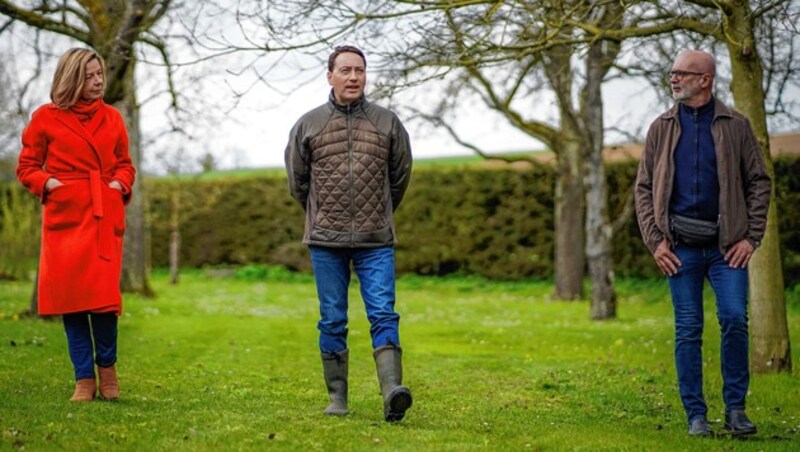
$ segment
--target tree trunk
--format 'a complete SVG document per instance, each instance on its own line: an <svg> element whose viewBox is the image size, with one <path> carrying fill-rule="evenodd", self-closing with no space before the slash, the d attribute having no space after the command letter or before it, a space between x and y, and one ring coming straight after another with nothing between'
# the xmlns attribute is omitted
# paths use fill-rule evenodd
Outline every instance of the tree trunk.
<svg viewBox="0 0 800 452"><path fill-rule="evenodd" d="M121 279L121 289L125 292L134 292L150 297L154 296L154 292L150 286L148 274L149 268L149 240L145 218L146 204L143 174L139 173L136 182L133 187L132 199L126 210L126 231L124 243L123 265ZM125 120L129 135L130 149L130 155L136 168L141 168L142 151L141 146L141 134L139 124L139 107L136 100L134 79L135 61L131 61L123 83L123 98L115 105L121 112Z"/></svg>
<svg viewBox="0 0 800 452"><path fill-rule="evenodd" d="M39 315L38 306L38 284L39 272L37 268L34 279L33 290L31 298L31 303L29 309L20 314L21 316L26 317L37 317L44 320L51 321L58 319L60 316L51 315L41 316Z"/></svg>
<svg viewBox="0 0 800 452"><path fill-rule="evenodd" d="M790 339L789 337L780 258L779 233L777 229L778 217L776 206L773 202L769 207L767 230L761 245L750 261L749 272L751 315L751 367L757 373L781 372L791 372L792 365ZM777 259L778 265L774 264Z"/></svg>
<svg viewBox="0 0 800 452"><path fill-rule="evenodd" d="M170 284L177 285L179 278L179 265L180 243L181 239L180 230L180 211L181 207L180 198L181 197L180 182L176 180L175 186L172 192L172 210L170 223L171 223L170 245L169 252L170 280Z"/></svg>
<svg viewBox="0 0 800 452"><path fill-rule="evenodd" d="M31 303L28 310L25 314L29 316L35 317L39 317L38 306L38 285L39 271L37 266L34 278L33 285L33 289L31 299Z"/></svg>
<svg viewBox="0 0 800 452"><path fill-rule="evenodd" d="M557 160L556 166L557 170L555 193L555 213L554 217L555 241L554 273L555 285L553 297L562 300L574 300L583 298L583 279L585 272L584 237L584 210L583 161L580 126L575 116L572 103L573 83L571 62L574 50L568 45L558 45L542 53L544 57L543 66L547 79L556 96L559 110L559 132L548 144L556 154ZM565 29L561 33L567 36L571 30Z"/></svg>
<svg viewBox="0 0 800 452"><path fill-rule="evenodd" d="M595 320L616 319L616 296L614 286L612 264L612 228L609 222L607 210L607 191L604 164L602 160L601 150L593 149L586 161L586 255L588 263L588 269L592 284L591 318Z"/></svg>
<svg viewBox="0 0 800 452"><path fill-rule="evenodd" d="M581 98L581 114L586 153L584 157L585 164L586 216L586 256L588 263L588 270L592 283L591 319L602 320L616 318L617 300L614 285L612 250L613 229L608 213L607 183L603 155L603 141L604 131L602 94L601 89L604 77L616 59L620 48L619 43L608 41L599 41L591 44L586 57L586 79ZM619 24L622 16L621 7L612 5L604 8L602 22L606 24L613 21Z"/></svg>
<svg viewBox="0 0 800 452"><path fill-rule="evenodd" d="M773 185L766 232L761 245L751 259L749 266L750 299L751 307L751 366L756 373L791 371L791 359L780 251L778 226L778 214L775 204L775 189ZM749 118L765 159L770 176L774 179L774 170L770 154L763 85L763 70L755 43L755 35L748 1L734 2L736 7L728 16L727 44L730 55L732 74L731 88L737 109Z"/></svg>
<svg viewBox="0 0 800 452"><path fill-rule="evenodd" d="M179 230L173 230L170 235L169 261L170 271L170 276L169 280L170 284L175 285L179 282L179 259L180 241L181 239Z"/></svg>
<svg viewBox="0 0 800 452"><path fill-rule="evenodd" d="M171 3L154 0L86 0L74 5L76 17L86 17L83 21L88 29L73 26L66 18L73 15L66 14L59 20L49 14L56 10L46 6L47 2L41 2L45 7L18 8L7 2L0 3L0 11L15 20L19 20L36 29L47 30L79 40L98 51L105 59L107 72L106 81L105 102L116 106L124 116L130 138L130 153L135 167L140 168L141 156L141 142L134 80L135 58L132 46L144 35L152 39L152 28L169 8ZM144 196L142 173L133 187L133 199L127 210L127 232L124 243L124 252L121 288L125 291L138 292L148 296L154 295L148 280L148 240L144 214L146 206Z"/></svg>
<svg viewBox="0 0 800 452"><path fill-rule="evenodd" d="M602 43L592 45L586 60L587 78L584 93L583 113L585 133L589 138L586 144L588 152L585 158L586 222L586 256L588 263L588 269L592 284L591 318L596 321L616 318L616 297L613 280L612 261L612 229L608 215L608 202L605 169L602 153L603 141L603 107L601 93L601 84L604 77Z"/></svg>
<svg viewBox="0 0 800 452"><path fill-rule="evenodd" d="M558 153L556 189L555 190L555 244L554 273L555 285L553 298L561 300L575 300L583 298L583 289L582 285L585 265L584 254L584 210L581 148L576 139L566 139Z"/></svg>

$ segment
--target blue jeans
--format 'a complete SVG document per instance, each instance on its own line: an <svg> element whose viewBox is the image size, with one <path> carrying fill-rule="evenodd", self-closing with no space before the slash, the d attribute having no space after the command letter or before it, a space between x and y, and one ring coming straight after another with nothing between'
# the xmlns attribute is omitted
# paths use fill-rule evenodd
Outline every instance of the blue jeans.
<svg viewBox="0 0 800 452"><path fill-rule="evenodd" d="M704 321L703 300L703 280L707 277L716 296L717 317L721 330L721 368L723 380L723 398L727 411L745 409L745 399L749 384L747 296L748 288L747 270L730 268L723 255L716 245L695 248L678 245L674 251L682 263L676 275L668 277L673 302L675 323L675 356L680 395L689 422L708 413L703 395L702 382L702 337Z"/></svg>
<svg viewBox="0 0 800 452"><path fill-rule="evenodd" d="M348 289L350 281L350 261L359 280L361 293L369 322L373 349L386 345L399 346L399 315L394 312L395 296L395 280L394 251L393 247L370 248L334 248L310 246L311 257L320 305L320 320L317 325L320 332L319 342L320 352L329 354L339 352L347 348L348 300Z"/></svg>
<svg viewBox="0 0 800 452"><path fill-rule="evenodd" d="M81 312L63 315L63 321L68 341L69 353L73 364L76 380L95 377L94 366L109 367L115 364L117 359L117 325L118 321L116 313L95 313Z"/></svg>

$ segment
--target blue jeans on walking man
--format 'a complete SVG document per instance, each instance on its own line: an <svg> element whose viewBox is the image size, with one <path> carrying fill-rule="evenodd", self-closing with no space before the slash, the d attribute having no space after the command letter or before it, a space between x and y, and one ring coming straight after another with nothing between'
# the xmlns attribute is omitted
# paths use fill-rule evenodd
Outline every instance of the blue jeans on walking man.
<svg viewBox="0 0 800 452"><path fill-rule="evenodd" d="M348 299L348 289L351 275L350 262L360 282L360 289L369 322L373 349L388 345L399 346L399 315L394 312L395 296L395 272L393 247L368 248L335 248L310 246L311 257L320 305L319 338L319 346L322 353L333 354L347 349Z"/></svg>
<svg viewBox="0 0 800 452"><path fill-rule="evenodd" d="M675 323L675 358L681 399L690 424L695 418L707 416L707 407L703 396L702 367L702 337L704 321L703 300L704 279L708 279L716 296L717 317L721 330L721 368L723 380L723 398L727 412L745 409L745 400L749 384L748 333L747 303L748 289L747 268L731 268L716 244L704 247L689 247L680 244L673 250L682 263L676 275L668 277L673 302Z"/></svg>

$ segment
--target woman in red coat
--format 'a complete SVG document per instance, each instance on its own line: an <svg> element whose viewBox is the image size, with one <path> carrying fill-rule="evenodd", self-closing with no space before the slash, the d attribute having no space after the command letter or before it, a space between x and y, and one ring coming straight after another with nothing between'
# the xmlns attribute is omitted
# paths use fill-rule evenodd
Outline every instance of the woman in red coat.
<svg viewBox="0 0 800 452"><path fill-rule="evenodd" d="M18 179L27 189L40 198L43 205L42 243L39 270L39 314L44 315L62 315L76 378L76 387L71 401L89 401L94 399L97 388L94 368L97 364L100 397L113 400L119 396L119 386L116 375L117 318L121 312L120 276L122 260L122 240L125 227L124 207L129 201L135 173L128 151L128 137L122 116L116 109L104 103L105 67L103 59L93 50L76 48L66 52L58 62L51 89L52 102L36 110L22 136L22 148L17 169Z"/></svg>

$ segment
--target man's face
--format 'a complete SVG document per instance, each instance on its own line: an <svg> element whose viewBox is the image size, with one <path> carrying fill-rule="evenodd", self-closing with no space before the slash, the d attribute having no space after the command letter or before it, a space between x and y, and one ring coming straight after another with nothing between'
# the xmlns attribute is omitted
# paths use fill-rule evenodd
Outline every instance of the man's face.
<svg viewBox="0 0 800 452"><path fill-rule="evenodd" d="M345 52L338 55L334 61L334 66L333 71L327 73L328 82L332 87L337 102L341 105L348 105L357 100L363 95L364 89L366 82L366 73L365 64L361 57L357 54L349 52Z"/></svg>
<svg viewBox="0 0 800 452"><path fill-rule="evenodd" d="M702 66L695 61L692 55L681 54L676 59L671 70L669 79L674 100L681 102L689 103L701 97L706 90L710 90L711 75L702 71Z"/></svg>
<svg viewBox="0 0 800 452"><path fill-rule="evenodd" d="M91 102L104 96L104 76L101 64L97 59L92 59L87 63L85 68L86 74L84 83L80 95L80 99L86 102Z"/></svg>

